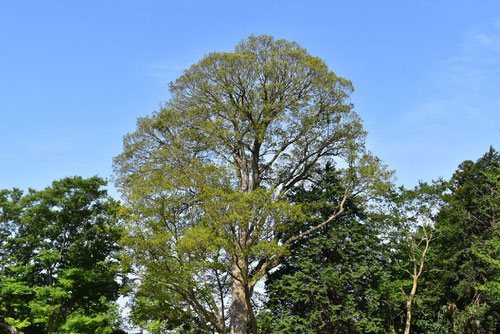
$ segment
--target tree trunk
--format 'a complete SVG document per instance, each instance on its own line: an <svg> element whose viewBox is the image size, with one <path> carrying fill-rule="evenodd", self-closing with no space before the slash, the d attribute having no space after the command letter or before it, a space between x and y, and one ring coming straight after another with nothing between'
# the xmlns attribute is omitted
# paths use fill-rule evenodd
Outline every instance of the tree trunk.
<svg viewBox="0 0 500 334"><path fill-rule="evenodd" d="M412 313L412 295L409 299L408 297L406 304L407 308L407 316L405 329L404 334L410 334L411 321Z"/></svg>
<svg viewBox="0 0 500 334"><path fill-rule="evenodd" d="M457 307L455 303L449 303L448 306L448 311L449 311L452 324L452 330L454 334L458 333L456 319L457 321L457 317L456 313Z"/></svg>
<svg viewBox="0 0 500 334"><path fill-rule="evenodd" d="M251 302L252 292L251 294L250 290L247 290L246 295L247 309L248 307L249 322L251 329L250 333L253 334L257 334L257 320L253 311L253 308Z"/></svg>
<svg viewBox="0 0 500 334"><path fill-rule="evenodd" d="M412 287L411 291L407 297L407 316L405 329L404 334L410 334L411 321L412 315L412 303L417 291L418 281L424 270L425 259L432 237L427 230L426 226L424 226L423 231L425 238L425 246L422 252L418 261L416 257L413 257L413 274L411 275L412 279Z"/></svg>
<svg viewBox="0 0 500 334"><path fill-rule="evenodd" d="M247 301L247 290L244 285L244 276L242 272L243 267L235 265L232 271L233 276L232 291L232 297L230 311L230 324L231 334L247 334L247 330L249 317L249 311ZM242 260L238 262L241 264Z"/></svg>
<svg viewBox="0 0 500 334"><path fill-rule="evenodd" d="M4 323L1 323L0 321L0 327L6 329L9 334L18 334L18 331L13 327Z"/></svg>

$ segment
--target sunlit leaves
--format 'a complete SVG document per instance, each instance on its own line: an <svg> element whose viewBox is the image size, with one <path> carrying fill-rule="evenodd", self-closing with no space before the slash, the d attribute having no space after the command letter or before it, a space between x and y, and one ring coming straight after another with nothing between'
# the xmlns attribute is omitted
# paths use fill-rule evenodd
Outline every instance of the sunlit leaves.
<svg viewBox="0 0 500 334"><path fill-rule="evenodd" d="M9 230L0 247L0 322L30 333L60 332L65 325L66 333L97 333L98 329L85 331L75 331L74 326L65 322L69 319L75 320L77 316L90 318L106 316L106 326L116 329L117 314L111 315L112 302L118 297L118 267L116 255L122 230L117 216L119 204L107 196L102 188L106 183L98 177L87 179L72 177L53 182L51 186L41 191L30 190L25 194L17 190L1 192L0 203L0 230Z"/></svg>

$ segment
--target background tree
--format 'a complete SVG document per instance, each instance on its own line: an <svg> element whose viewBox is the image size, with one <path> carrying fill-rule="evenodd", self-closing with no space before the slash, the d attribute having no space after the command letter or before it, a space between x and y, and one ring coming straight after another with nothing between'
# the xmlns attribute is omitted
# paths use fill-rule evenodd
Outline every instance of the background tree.
<svg viewBox="0 0 500 334"><path fill-rule="evenodd" d="M411 191L402 191L390 200L394 208L392 217L396 218L389 244L393 251L388 253L387 260L391 263L389 267L392 278L383 287L383 293L389 312L393 316L394 332L403 333L407 319L404 304L412 299L411 332L431 334L466 333L498 333L499 313L498 281L499 277L499 238L498 231L499 207L499 154L492 148L488 153L476 162L466 161L461 164L449 182L421 186ZM428 235L433 236L424 258L424 268L418 278L416 294L411 294L414 285L410 279L419 273L419 262L427 245ZM427 216L432 225L427 224L425 231L422 225ZM402 288L405 294L397 293ZM415 228L408 228L408 223Z"/></svg>
<svg viewBox="0 0 500 334"><path fill-rule="evenodd" d="M31 190L25 194L18 190L2 191L0 198L0 229L5 237L1 243L0 322L12 332L19 331L26 333L114 333L117 329L115 307L112 303L119 297L118 266L116 256L121 230L117 217L118 203L106 195L106 191L102 189L106 182L97 177L86 179L74 177L53 182L51 186L41 191Z"/></svg>
<svg viewBox="0 0 500 334"><path fill-rule="evenodd" d="M382 180L389 176L377 159L366 152L361 121L347 100L352 90L352 83L330 72L323 61L310 55L297 44L264 36L252 36L237 46L234 52L210 54L186 70L183 75L170 85L171 98L159 112L139 120L137 131L125 137L123 153L115 159L117 182L129 206L131 221L128 242L131 260L141 281L152 282L148 277L164 278L155 287L163 301L150 294L141 294L142 284L138 288L138 296L143 296L138 306L162 306L166 327L176 327L174 317L180 312L198 326L198 331L240 334L258 330L251 300L255 286L288 252L290 246L341 217L345 212L345 204L352 197L361 196L384 187ZM300 219L300 207L288 202L285 195L294 187L307 181L318 166L324 165L328 161L339 163L344 193L335 211L323 221L282 241L279 236L287 221Z"/></svg>
<svg viewBox="0 0 500 334"><path fill-rule="evenodd" d="M389 230L387 237L389 251L386 255L386 260L390 262L392 280L386 283L386 305L393 310L398 310L398 304L403 302L404 306L401 310L399 319L392 318L392 331L407 334L415 331L410 329L414 326L415 302L419 299L423 301L420 291L426 277L432 269L429 263L429 255L434 238L434 227L435 217L442 205L443 194L446 184L441 181L437 181L432 184L421 182L413 189L400 188L394 193L389 195L389 216L392 223L388 224ZM403 299L397 295L402 294ZM396 314L392 310L390 314Z"/></svg>
<svg viewBox="0 0 500 334"><path fill-rule="evenodd" d="M30 324L26 316L29 311L27 305L31 291L25 282L18 280L14 277L6 275L6 271L8 267L13 265L13 248L9 241L15 236L20 226L20 213L22 210L21 202L23 197L22 191L16 189L12 190L1 190L0 193L0 332L11 333L11 334L18 333L18 328L23 328ZM23 316L18 315L23 314Z"/></svg>
<svg viewBox="0 0 500 334"><path fill-rule="evenodd" d="M435 252L433 252L433 265L441 270L440 275L432 282L435 287L442 287L434 292L439 298L434 307L444 311L445 316L440 319L451 333L497 333L500 328L500 288L500 238L499 233L500 211L500 154L491 147L488 153L475 162L467 160L461 164L450 181L449 194L444 205L437 218Z"/></svg>
<svg viewBox="0 0 500 334"><path fill-rule="evenodd" d="M346 202L345 214L334 223L327 225L291 247L290 256L282 259L280 267L269 276L266 282L268 297L265 310L261 312L263 333L300 333L304 334L337 333L389 333L380 288L386 277L385 271L386 248L381 239L383 228L377 215L372 215L366 204L354 199ZM345 191L340 180L341 175L332 166L328 166L319 172L315 183L307 188L302 185L293 189L289 195L290 201L301 205L307 218L302 222L296 223L290 222L289 228L282 233L283 241L299 231L315 225L327 218L335 211Z"/></svg>

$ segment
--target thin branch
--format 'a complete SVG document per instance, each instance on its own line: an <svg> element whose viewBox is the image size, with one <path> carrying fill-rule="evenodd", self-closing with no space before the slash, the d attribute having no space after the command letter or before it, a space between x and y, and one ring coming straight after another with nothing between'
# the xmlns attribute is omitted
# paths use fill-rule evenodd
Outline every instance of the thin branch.
<svg viewBox="0 0 500 334"><path fill-rule="evenodd" d="M339 206L338 210L327 219L321 223L303 232L291 237L284 242L284 244L291 244L306 237L319 230L330 223L338 218L344 213L345 209L345 204L349 196L349 192L347 187Z"/></svg>

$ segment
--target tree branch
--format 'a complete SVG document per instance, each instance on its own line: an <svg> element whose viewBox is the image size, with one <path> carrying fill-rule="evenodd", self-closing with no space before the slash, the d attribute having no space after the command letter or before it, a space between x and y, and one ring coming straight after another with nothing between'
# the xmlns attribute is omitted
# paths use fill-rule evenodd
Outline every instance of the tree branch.
<svg viewBox="0 0 500 334"><path fill-rule="evenodd" d="M284 242L284 244L291 244L304 238L319 230L331 222L338 218L344 213L345 209L345 204L349 196L349 192L347 188L346 189L342 199L339 205L338 210L327 219L321 223L317 225L312 227L307 230L296 235L291 237Z"/></svg>

